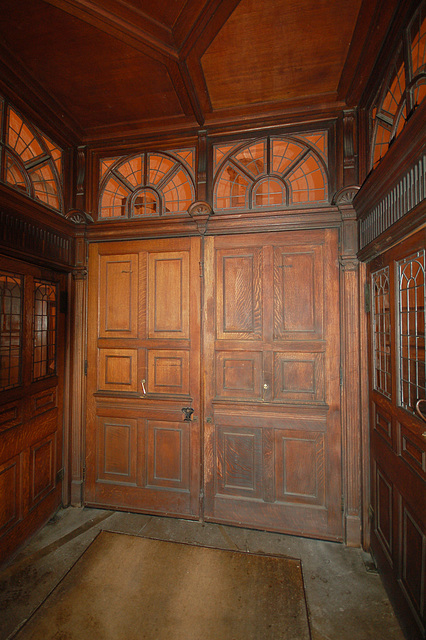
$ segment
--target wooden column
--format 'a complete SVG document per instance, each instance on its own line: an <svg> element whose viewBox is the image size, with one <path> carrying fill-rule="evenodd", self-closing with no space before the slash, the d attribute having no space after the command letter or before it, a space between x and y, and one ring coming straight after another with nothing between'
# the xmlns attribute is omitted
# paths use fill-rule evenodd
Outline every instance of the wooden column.
<svg viewBox="0 0 426 640"><path fill-rule="evenodd" d="M344 493L343 497L346 543L350 546L360 546L362 537L362 473L361 454L362 434L361 405L361 381L360 377L361 365L360 343L359 264L357 257L357 230L356 213L351 203L359 187L349 187L341 190L334 199L342 216L342 229L340 263L341 295L342 348L341 377L342 401L342 434L344 481Z"/></svg>
<svg viewBox="0 0 426 640"><path fill-rule="evenodd" d="M84 502L84 462L85 458L84 441L84 431L86 406L85 389L85 381L87 302L87 244L85 234L86 224L91 218L81 211L73 210L66 215L77 225L75 241L75 268L72 273L69 311L70 315L70 325L69 330L70 346L69 405L68 460L70 480L70 503L74 506L81 506Z"/></svg>

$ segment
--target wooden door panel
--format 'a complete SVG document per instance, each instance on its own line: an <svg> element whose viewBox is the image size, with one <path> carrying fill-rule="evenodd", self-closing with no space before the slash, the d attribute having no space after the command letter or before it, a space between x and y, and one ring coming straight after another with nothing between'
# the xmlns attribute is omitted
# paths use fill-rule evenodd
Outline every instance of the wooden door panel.
<svg viewBox="0 0 426 640"><path fill-rule="evenodd" d="M325 374L324 376L325 357L325 353L317 353L297 351L293 352L274 352L273 387L273 401L286 402L296 401L321 403L325 402Z"/></svg>
<svg viewBox="0 0 426 640"><path fill-rule="evenodd" d="M0 466L0 494L2 497L2 507L0 511L0 536L4 535L18 523L22 518L22 485L23 481L22 474L21 455L16 455Z"/></svg>
<svg viewBox="0 0 426 640"><path fill-rule="evenodd" d="M325 475L326 469L325 446L325 433L311 430L313 425L309 425L309 430L299 432L279 429L275 429L276 487L276 501L284 503L288 503L317 505L325 508ZM325 424L319 425L325 428ZM299 462L303 459L303 465Z"/></svg>
<svg viewBox="0 0 426 640"><path fill-rule="evenodd" d="M216 371L216 385L215 394L216 398L243 399L257 401L262 400L263 360L263 354L259 351L256 352L250 351L239 352L235 351L226 351L218 349L216 353L215 367Z"/></svg>
<svg viewBox="0 0 426 640"><path fill-rule="evenodd" d="M190 488L190 433L187 424L180 422L149 420L146 426L147 454L147 486L154 487L173 488L189 492Z"/></svg>
<svg viewBox="0 0 426 640"><path fill-rule="evenodd" d="M313 340L322 338L324 321L323 314L323 249L321 245L310 247L304 246L290 247L274 247L274 340Z"/></svg>
<svg viewBox="0 0 426 640"><path fill-rule="evenodd" d="M206 271L205 358L215 366L206 369L205 492L205 519L337 539L342 536L340 459L339 317L338 296L337 233L316 231L213 238L206 239Z"/></svg>
<svg viewBox="0 0 426 640"><path fill-rule="evenodd" d="M188 285L189 277L189 252L170 252L168 253L150 253L148 259L148 308L149 312L148 331L149 338L160 339L189 339L189 297L190 293Z"/></svg>
<svg viewBox="0 0 426 640"><path fill-rule="evenodd" d="M97 447L98 454L97 459L97 481L100 481L113 484L118 482L136 485L137 461L137 421L129 418L119 419L99 417L98 422Z"/></svg>
<svg viewBox="0 0 426 640"><path fill-rule="evenodd" d="M176 394L184 396L188 396L190 392L190 373L189 369L190 363L189 352L182 349L169 350L165 349L149 349L147 352L148 371L147 384L147 389L148 393L159 394Z"/></svg>
<svg viewBox="0 0 426 640"><path fill-rule="evenodd" d="M138 295L138 255L132 254L115 256L105 255L100 256L99 269L99 285L100 295L99 320L100 328L99 337L119 338L117 337L136 338L138 334Z"/></svg>
<svg viewBox="0 0 426 640"><path fill-rule="evenodd" d="M200 365L199 361L200 329L200 239L153 240L92 245L90 249L89 318L99 314L99 333L95 321L89 325L88 378L87 460L86 503L91 504L189 517L196 517L199 512L200 472ZM121 299L122 309L108 318L103 309L107 309L110 292L106 289L108 281L115 276L123 288ZM195 414L190 422L185 421L184 407L191 407ZM115 282L111 290L114 294L119 285Z"/></svg>
<svg viewBox="0 0 426 640"><path fill-rule="evenodd" d="M134 393L138 392L138 353L137 349L106 349L100 348L98 354L98 382L97 387L99 391L125 391Z"/></svg>
<svg viewBox="0 0 426 640"><path fill-rule="evenodd" d="M218 250L216 256L217 308L217 339L229 340L236 339L253 340L262 339L262 305L261 262L262 255L261 247L252 247L248 249Z"/></svg>

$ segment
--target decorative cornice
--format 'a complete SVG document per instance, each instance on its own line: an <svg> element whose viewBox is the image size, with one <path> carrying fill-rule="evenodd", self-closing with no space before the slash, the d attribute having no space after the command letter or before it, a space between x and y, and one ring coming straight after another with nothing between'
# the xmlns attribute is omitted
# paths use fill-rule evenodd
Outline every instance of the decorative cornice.
<svg viewBox="0 0 426 640"><path fill-rule="evenodd" d="M357 271L359 267L359 260L353 257L354 256L350 256L346 257L342 256L339 259L339 263L342 271L346 272Z"/></svg>
<svg viewBox="0 0 426 640"><path fill-rule="evenodd" d="M76 224L85 224L94 222L93 218L87 213L82 210L78 209L71 209L65 214L65 218Z"/></svg>
<svg viewBox="0 0 426 640"><path fill-rule="evenodd" d="M198 230L201 235L205 235L207 228L207 224L210 217L213 213L212 207L208 202L202 201L199 201L192 203L188 209L188 213L192 219L196 222Z"/></svg>
<svg viewBox="0 0 426 640"><path fill-rule="evenodd" d="M83 281L87 280L88 272L87 268L83 268L81 269L77 269L72 272L73 279L76 281Z"/></svg>
<svg viewBox="0 0 426 640"><path fill-rule="evenodd" d="M347 186L341 189L335 194L333 199L333 203L339 207L339 205L352 205L354 198L360 189L359 185L353 185Z"/></svg>

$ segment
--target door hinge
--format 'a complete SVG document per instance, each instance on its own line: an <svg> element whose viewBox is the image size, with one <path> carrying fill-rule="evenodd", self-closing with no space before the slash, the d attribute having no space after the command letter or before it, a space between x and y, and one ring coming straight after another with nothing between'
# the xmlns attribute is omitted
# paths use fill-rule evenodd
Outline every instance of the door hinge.
<svg viewBox="0 0 426 640"><path fill-rule="evenodd" d="M367 281L364 286L364 300L365 312L370 314L371 310L371 288L370 283L371 282Z"/></svg>
<svg viewBox="0 0 426 640"><path fill-rule="evenodd" d="M57 472L56 477L56 483L57 483L61 482L64 478L64 472L65 472L64 468L62 468Z"/></svg>
<svg viewBox="0 0 426 640"><path fill-rule="evenodd" d="M200 261L199 263L200 273L200 278L204 278L204 262Z"/></svg>
<svg viewBox="0 0 426 640"><path fill-rule="evenodd" d="M343 367L340 367L340 387L343 387Z"/></svg>
<svg viewBox="0 0 426 640"><path fill-rule="evenodd" d="M84 375L87 376L88 368L88 362L86 359L84 362Z"/></svg>
<svg viewBox="0 0 426 640"><path fill-rule="evenodd" d="M341 496L341 511L344 512L345 508L345 499L343 493Z"/></svg>
<svg viewBox="0 0 426 640"><path fill-rule="evenodd" d="M85 482L86 476L86 467L84 466L82 470L82 478L83 482Z"/></svg>

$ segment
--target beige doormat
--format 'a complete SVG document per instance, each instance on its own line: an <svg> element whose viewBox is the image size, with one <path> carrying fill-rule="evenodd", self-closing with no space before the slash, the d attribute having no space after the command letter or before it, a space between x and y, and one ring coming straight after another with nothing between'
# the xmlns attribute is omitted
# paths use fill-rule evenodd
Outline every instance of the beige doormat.
<svg viewBox="0 0 426 640"><path fill-rule="evenodd" d="M106 532L102 532L16 636L20 640L309 640L310 634L300 561L288 558L222 550Z"/></svg>

